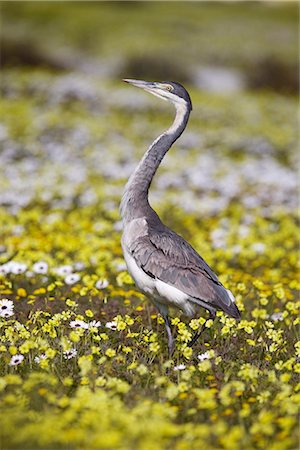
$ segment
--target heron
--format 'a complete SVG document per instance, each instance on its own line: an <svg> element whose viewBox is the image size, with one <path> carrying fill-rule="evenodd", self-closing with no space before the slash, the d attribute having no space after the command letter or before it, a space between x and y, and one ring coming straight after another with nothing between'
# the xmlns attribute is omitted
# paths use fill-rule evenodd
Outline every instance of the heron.
<svg viewBox="0 0 300 450"><path fill-rule="evenodd" d="M191 98L187 91L180 83L171 81L163 82L153 82L131 79L124 79L125 82L142 89L162 99L170 102L175 106L176 112L172 125L154 140L130 177L125 187L120 206L123 228L121 243L127 269L139 290L149 298L163 318L168 340L168 348L169 358L173 354L174 342L169 315L169 307L174 307L180 310L189 318L195 317L198 310L202 308L207 310L211 319L215 320L217 309L236 319L240 319L240 312L235 303L235 299L231 291L225 288L216 275L206 262L186 240L164 224L149 203L148 194L152 180L163 158L177 139L181 136L187 125L192 108ZM205 328L205 324L194 335L188 346L194 345Z"/></svg>

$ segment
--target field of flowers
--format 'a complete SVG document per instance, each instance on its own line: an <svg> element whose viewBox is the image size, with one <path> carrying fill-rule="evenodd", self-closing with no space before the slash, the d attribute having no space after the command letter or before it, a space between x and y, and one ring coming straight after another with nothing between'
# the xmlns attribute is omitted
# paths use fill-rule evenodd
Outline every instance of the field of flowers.
<svg viewBox="0 0 300 450"><path fill-rule="evenodd" d="M90 450L94 449L145 450L294 450L298 449L297 416L300 399L299 283L297 189L297 98L273 90L255 91L246 90L226 95L200 90L193 84L187 86L193 100L193 110L187 130L166 157L154 180L150 200L164 222L188 240L206 260L236 297L243 318L239 323L219 312L213 324L204 311L191 321L173 310L172 320L177 349L169 361L163 320L134 285L126 270L120 245L121 225L118 208L124 184L148 145L170 123L173 110L166 104L111 77L78 70L59 70L13 65L2 70L0 114L0 444L1 450ZM82 24L73 29L72 14L63 15L63 28L56 28L55 39L67 31L79 40L85 23L87 41L98 25L94 16L82 7ZM10 9L16 15L29 7L30 13L18 31L33 30L35 4L21 7L19 3ZM61 23L48 1L47 14L38 16L35 23L42 35L48 19ZM288 58L289 31L287 26L274 49ZM193 348L187 347L193 333L206 322L207 329ZM264 42L250 42L248 57L271 42L269 38ZM103 16L104 50L118 41L110 40ZM279 12L267 30L275 35ZM223 53L223 36L215 40ZM240 52L232 34L232 49ZM121 25L125 21L113 10ZM214 17L206 11L208 23Z"/></svg>
<svg viewBox="0 0 300 450"><path fill-rule="evenodd" d="M241 94L230 99L191 90L194 108L189 128L165 160L152 188L152 200L165 222L187 238L215 269L224 283L235 293L243 317L239 324L221 313L193 349L187 346L192 334L206 319L205 314L190 321L173 313L173 323L177 346L173 359L168 361L163 321L135 287L126 271L121 253L118 205L124 183L149 142L170 120L170 110L159 102L122 84L104 85L91 77L79 77L75 74L53 75L40 71L7 70L3 77L1 141L1 254L0 258L1 372L1 449L158 448L195 449L293 449L297 447L296 422L300 343L296 337L299 309L297 300L296 175L296 126L293 122L296 101L276 94Z"/></svg>

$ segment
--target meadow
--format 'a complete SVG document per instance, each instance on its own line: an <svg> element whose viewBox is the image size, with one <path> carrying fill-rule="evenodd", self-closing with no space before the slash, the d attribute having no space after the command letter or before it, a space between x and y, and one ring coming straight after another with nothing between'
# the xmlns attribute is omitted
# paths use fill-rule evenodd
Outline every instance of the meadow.
<svg viewBox="0 0 300 450"><path fill-rule="evenodd" d="M227 95L204 91L191 83L187 85L193 101L193 110L188 129L166 157L153 183L150 200L164 222L190 241L235 295L242 317L240 323L218 311L214 324L202 311L191 321L173 310L171 318L177 346L172 359L168 359L167 342L162 318L134 285L125 267L120 244L121 226L118 208L124 184L148 145L171 121L172 108L145 93L137 91L111 76L39 66L8 64L2 71L0 114L2 119L0 127L0 396L1 449L53 450L113 449L239 450L294 450L298 447L297 416L300 399L299 283L297 188L297 97L274 90L244 90ZM9 35L9 17L24 15L23 33L35 21L29 1L17 14L15 5L7 7L6 34ZM205 323L208 329L193 348L187 347L193 333ZM73 41L79 38L79 30L71 28L72 14L66 19ZM291 60L282 42L278 49L278 58ZM267 18L275 30L279 14L275 11ZM83 24L93 17L91 13L82 16ZM248 57L257 48L252 41ZM47 21L46 14L37 33ZM59 38L59 19L55 39ZM47 11L56 14L47 3ZM41 7L36 20L42 18Z"/></svg>

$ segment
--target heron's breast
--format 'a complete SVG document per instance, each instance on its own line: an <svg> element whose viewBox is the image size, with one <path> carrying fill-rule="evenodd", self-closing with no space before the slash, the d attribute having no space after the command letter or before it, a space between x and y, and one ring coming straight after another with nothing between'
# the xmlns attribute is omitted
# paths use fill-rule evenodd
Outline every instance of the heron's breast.
<svg viewBox="0 0 300 450"><path fill-rule="evenodd" d="M126 248L129 249L135 240L140 237L146 236L148 232L148 228L146 219L144 218L139 218L131 221L124 226L124 228L122 238L122 242L123 252L125 253Z"/></svg>
<svg viewBox="0 0 300 450"><path fill-rule="evenodd" d="M126 249L126 247L123 247L124 256L128 271L135 282L137 286L143 293L153 295L155 294L155 279L146 274L142 269L138 266L133 257Z"/></svg>

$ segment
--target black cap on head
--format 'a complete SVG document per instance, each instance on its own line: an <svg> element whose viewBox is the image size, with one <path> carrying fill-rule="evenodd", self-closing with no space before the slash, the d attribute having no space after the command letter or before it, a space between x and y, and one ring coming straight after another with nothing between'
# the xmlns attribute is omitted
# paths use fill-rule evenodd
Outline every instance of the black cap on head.
<svg viewBox="0 0 300 450"><path fill-rule="evenodd" d="M191 110L192 108L192 104L190 96L186 89L180 84L180 83L172 81L166 81L162 83L164 83L172 85L174 89L172 92L174 94L182 98L187 101L190 106Z"/></svg>

